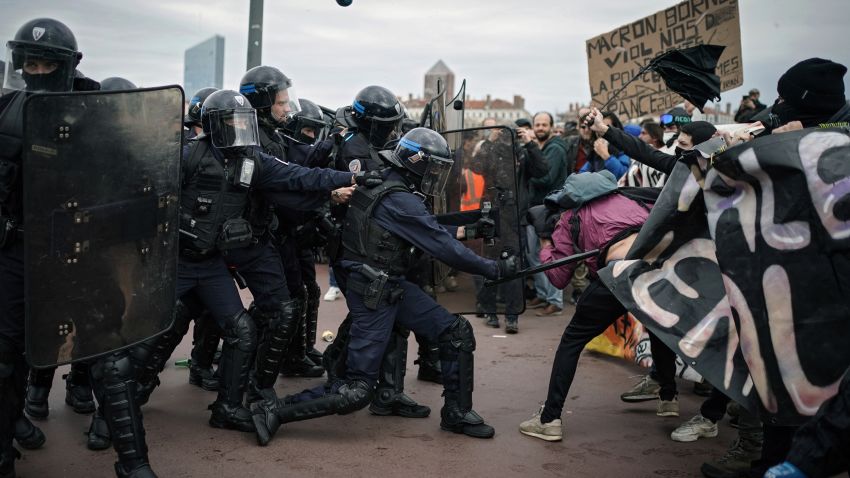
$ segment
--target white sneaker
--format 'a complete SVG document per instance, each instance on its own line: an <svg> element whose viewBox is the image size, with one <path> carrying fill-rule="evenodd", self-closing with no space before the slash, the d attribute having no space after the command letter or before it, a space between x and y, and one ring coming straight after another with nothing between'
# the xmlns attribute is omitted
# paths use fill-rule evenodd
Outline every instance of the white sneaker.
<svg viewBox="0 0 850 478"><path fill-rule="evenodd" d="M556 419L550 422L543 424L540 419L543 407L528 420L521 423L519 428L521 433L530 436L547 441L558 441L562 440L562 423L560 419Z"/></svg>
<svg viewBox="0 0 850 478"><path fill-rule="evenodd" d="M671 433L671 440L679 442L692 442L697 440L702 437L716 437L718 434L718 428L717 424L699 414L698 414L680 426Z"/></svg>
<svg viewBox="0 0 850 478"><path fill-rule="evenodd" d="M333 301L337 300L340 296L341 294L341 290L337 287L332 287L334 286L330 287L326 293L323 298L324 301Z"/></svg>

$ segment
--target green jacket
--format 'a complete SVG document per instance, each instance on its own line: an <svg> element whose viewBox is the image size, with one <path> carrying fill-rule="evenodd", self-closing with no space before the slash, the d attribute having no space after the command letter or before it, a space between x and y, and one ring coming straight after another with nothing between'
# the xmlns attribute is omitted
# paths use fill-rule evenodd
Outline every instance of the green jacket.
<svg viewBox="0 0 850 478"><path fill-rule="evenodd" d="M529 180L530 190L530 206L542 204L545 197L552 191L560 188L563 184L567 176L572 172L573 168L568 159L568 146L560 136L554 136L548 140L542 148L542 152L549 166L549 171L545 176L537 178L532 178ZM574 162L574 154L572 159Z"/></svg>

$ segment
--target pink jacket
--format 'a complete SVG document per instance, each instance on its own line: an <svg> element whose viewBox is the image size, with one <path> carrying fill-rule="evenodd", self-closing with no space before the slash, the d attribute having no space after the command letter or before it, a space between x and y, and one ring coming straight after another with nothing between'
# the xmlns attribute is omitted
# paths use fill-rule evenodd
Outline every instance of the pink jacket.
<svg viewBox="0 0 850 478"><path fill-rule="evenodd" d="M650 213L640 204L619 194L611 194L590 202L578 210L580 220L579 245L581 251L604 248L618 234L625 229L642 226ZM552 235L553 246L541 249L540 254L541 263L545 264L580 252L573 243L570 220L573 215L573 210L567 210L562 214ZM576 263L573 263L545 271L546 276L555 287L563 289L570 283ZM595 278L599 267L597 255L585 260L591 277Z"/></svg>

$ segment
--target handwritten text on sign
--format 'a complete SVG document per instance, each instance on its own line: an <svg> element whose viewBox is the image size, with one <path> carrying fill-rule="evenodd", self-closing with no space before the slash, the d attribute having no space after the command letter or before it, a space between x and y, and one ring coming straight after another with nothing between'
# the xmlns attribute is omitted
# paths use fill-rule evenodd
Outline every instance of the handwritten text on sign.
<svg viewBox="0 0 850 478"><path fill-rule="evenodd" d="M715 72L721 79L721 92L740 86L743 82L743 68L741 56L740 26L737 0L688 0L676 5L588 40L586 44L588 60L591 94L595 104L600 105L607 102L611 94L628 82L639 70L658 54L673 48L685 48L703 44L713 44L726 46ZM626 88L609 108L625 119L665 111L682 101L680 97L670 92L656 73L649 73Z"/></svg>

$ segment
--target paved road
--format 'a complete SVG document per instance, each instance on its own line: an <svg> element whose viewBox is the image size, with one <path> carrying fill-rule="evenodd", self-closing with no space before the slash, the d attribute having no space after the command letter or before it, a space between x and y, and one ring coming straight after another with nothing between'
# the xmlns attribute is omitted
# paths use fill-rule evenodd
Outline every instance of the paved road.
<svg viewBox="0 0 850 478"><path fill-rule="evenodd" d="M474 406L497 430L493 440L477 440L439 430L440 386L415 380L415 340L411 337L406 389L413 398L433 408L430 419L410 419L371 416L366 409L348 416L333 416L284 426L268 447L257 447L253 435L209 428L207 406L216 396L187 384L188 369L174 367L174 359L187 357L191 346L191 334L183 341L161 377L162 383L144 409L151 460L161 477L269 477L273 476L418 477L449 476L487 477L585 477L698 477L701 462L722 454L736 431L722 421L719 437L686 444L669 441L669 433L682 421L697 413L701 399L691 393L691 383L680 382L682 418L656 418L655 403L625 404L618 397L643 370L623 361L585 352L564 413L565 440L558 443L547 443L521 435L516 429L544 400L554 349L573 310L569 306L562 317L536 318L531 311L520 318L520 334L506 337L503 331L485 327L481 319L472 318L477 340ZM18 465L19 476L26 478L75 477L107 477L112 476L113 452L89 452L84 446L89 417L74 414L64 403L64 383L60 378L66 367L57 372L49 419L39 423L49 439L41 451L25 451ZM321 303L319 330L335 329L345 314L345 302L341 301ZM321 383L319 379L283 379L277 385L279 396ZM468 291L458 291L453 300L468 299ZM320 266L320 285L327 286L325 270Z"/></svg>

